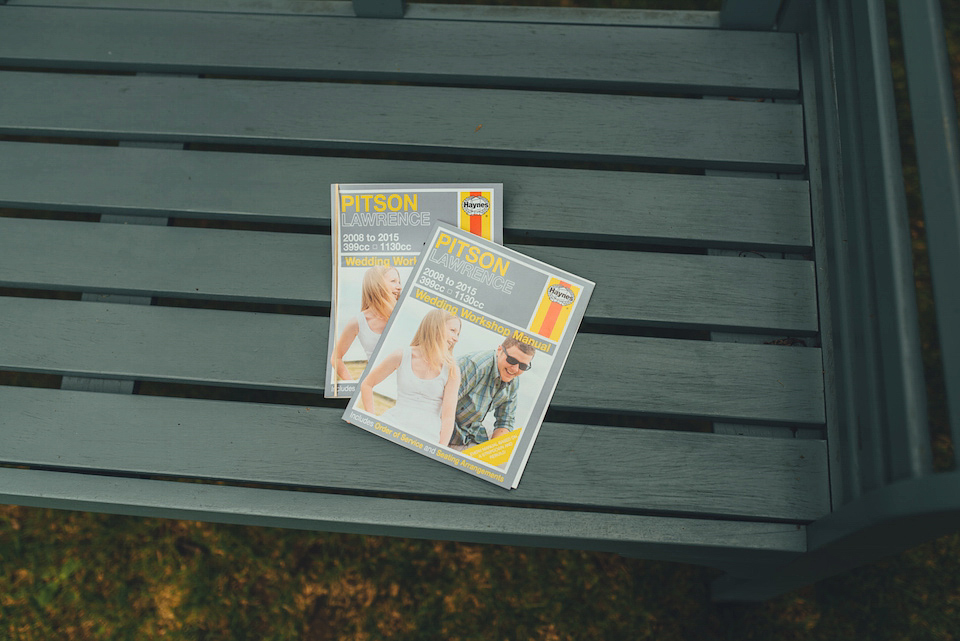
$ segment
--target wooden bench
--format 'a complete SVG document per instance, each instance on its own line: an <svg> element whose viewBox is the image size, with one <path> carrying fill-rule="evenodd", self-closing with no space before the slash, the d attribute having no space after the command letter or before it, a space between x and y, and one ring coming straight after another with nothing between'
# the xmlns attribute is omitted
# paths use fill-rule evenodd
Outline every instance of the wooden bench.
<svg viewBox="0 0 960 641"><path fill-rule="evenodd" d="M404 15L403 19L357 18L348 2L281 0L9 0L0 15L0 501L25 505L332 531L586 549L715 566L729 573L714 586L716 599L763 599L957 527L957 476L931 471L899 153L889 136L891 101L881 2L728 1L720 13L422 5L356 0L358 15ZM510 493L428 461L342 422L342 407L321 397L330 299L330 182L447 182L502 181L508 245L596 281L597 288L520 486ZM956 372L957 344L944 341L944 355ZM948 206L942 225L957 224Z"/></svg>

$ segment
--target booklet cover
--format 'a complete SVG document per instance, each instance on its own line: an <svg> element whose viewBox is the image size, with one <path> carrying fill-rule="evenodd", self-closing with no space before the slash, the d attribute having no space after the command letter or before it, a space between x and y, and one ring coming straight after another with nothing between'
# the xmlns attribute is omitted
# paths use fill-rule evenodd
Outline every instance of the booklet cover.
<svg viewBox="0 0 960 641"><path fill-rule="evenodd" d="M415 269L359 383L359 392L350 400L343 419L402 446L505 488L516 488L595 284L589 281L440 222L432 230Z"/></svg>
<svg viewBox="0 0 960 641"><path fill-rule="evenodd" d="M330 325L325 382L325 398L349 397L354 393L357 381L385 327L402 288L416 264L424 243L435 222L442 221L497 243L502 243L502 184L332 184L331 189L331 225L333 278Z"/></svg>

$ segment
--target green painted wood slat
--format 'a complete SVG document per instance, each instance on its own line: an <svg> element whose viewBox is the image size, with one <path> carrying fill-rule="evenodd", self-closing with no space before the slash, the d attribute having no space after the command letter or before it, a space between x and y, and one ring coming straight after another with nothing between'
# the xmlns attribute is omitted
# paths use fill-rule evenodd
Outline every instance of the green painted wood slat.
<svg viewBox="0 0 960 641"><path fill-rule="evenodd" d="M747 96L794 97L799 92L796 40L792 34L727 32L701 29L663 29L523 24L412 20L359 20L352 18L253 15L158 11L146 18L141 12L21 7L7 7L0 23L0 64L9 66L316 78L343 78L532 88L665 91ZM465 31L470 42L483 46L465 46Z"/></svg>
<svg viewBox="0 0 960 641"><path fill-rule="evenodd" d="M855 2L841 1L840 6L849 8L855 41L852 50L857 67L857 114L863 134L864 190L866 197L864 216L868 237L866 246L869 274L867 281L874 289L877 315L867 321L875 325L878 341L873 348L877 352L882 390L879 406L884 432L881 459L886 469L885 483L929 474L933 470L923 361L921 353L917 299L907 207L891 66L885 3L877 0Z"/></svg>
<svg viewBox="0 0 960 641"><path fill-rule="evenodd" d="M806 527L791 524L666 517L484 505L283 491L255 488L99 476L89 474L0 468L0 502L47 508L75 509L143 517L150 516L259 526L462 541L606 551L653 559L739 568L748 563L769 567L771 563L783 562L804 551Z"/></svg>
<svg viewBox="0 0 960 641"><path fill-rule="evenodd" d="M306 305L328 307L330 302L330 236L85 223L0 217L0 284L7 287ZM811 334L818 330L813 263L797 261L755 261L701 256L513 245L514 249L589 278L598 284L586 319L682 327L737 327L759 332L776 328L788 333Z"/></svg>
<svg viewBox="0 0 960 641"><path fill-rule="evenodd" d="M279 390L317 392L321 389L328 319L321 317L52 300L7 297L0 320L0 369L86 376L180 382ZM552 403L555 407L693 417L732 421L821 425L824 417L821 355L818 349L590 334L581 334L575 342ZM623 364L612 377L610 363Z"/></svg>
<svg viewBox="0 0 960 641"><path fill-rule="evenodd" d="M7 287L218 300L320 306L329 307L331 282L330 235L249 232L243 231L36 220L16 218L0 218L0 284Z"/></svg>
<svg viewBox="0 0 960 641"><path fill-rule="evenodd" d="M929 245L932 283L935 292L937 325L941 328L960 327L960 283L955 279L960 270L960 154L956 100L952 91L951 71L944 34L943 19L939 2L928 0L907 4L899 2L911 104L913 127L917 142L919 174L923 199L924 224ZM960 444L960 338L952 331L941 329L939 334L945 391L952 442ZM955 468L960 462L960 447L954 447Z"/></svg>
<svg viewBox="0 0 960 641"><path fill-rule="evenodd" d="M154 77L103 76L80 74L0 72L5 98L0 104L0 134L270 145L366 151L435 153L538 160L586 160L796 172L804 167L802 108L798 105L729 101L462 88Z"/></svg>
<svg viewBox="0 0 960 641"><path fill-rule="evenodd" d="M812 336L818 328L814 266L813 262L773 260L764 261L706 256L614 251L586 251L573 248L513 245L513 249L580 274L598 284L586 314L589 320L616 319L621 323L690 328L736 329L751 332L773 332Z"/></svg>
<svg viewBox="0 0 960 641"><path fill-rule="evenodd" d="M404 19L475 21L522 22L548 24L588 24L614 26L633 26L718 29L720 25L719 11L685 11L564 7L457 5L410 3L407 7ZM93 9L153 10L197 12L353 17L352 1L344 0L92 0L7 0L9 6L67 7Z"/></svg>
<svg viewBox="0 0 960 641"><path fill-rule="evenodd" d="M38 465L327 488L397 493L403 495L548 505L572 505L621 510L648 510L806 521L829 512L824 441L770 439L548 423L543 426L518 489L508 493L384 441L342 421L339 408L314 408L9 387L0 389L0 421L4 445L3 460ZM102 456L106 447L112 448L109 458Z"/></svg>
<svg viewBox="0 0 960 641"><path fill-rule="evenodd" d="M357 182L504 182L505 229L517 235L749 249L782 249L803 251L811 247L809 187L805 181L770 180L514 166L506 168L477 164L133 149L79 145L30 144L0 141L0 206L131 215L193 217L281 223L327 224L331 212L327 184L349 178Z"/></svg>
<svg viewBox="0 0 960 641"><path fill-rule="evenodd" d="M831 179L831 158L837 158L838 137L833 119L822 117L818 109L806 109L805 113L811 192L811 216L815 238L814 260L817 267L817 288L821 350L823 358L826 426L825 435L830 446L829 451L830 486L833 505L839 505L851 494L849 484L851 473L846 464L847 456L840 453L849 446L840 445L846 435L841 427L845 423L852 426L856 423L848 417L855 416L854 408L845 406L840 399L850 397L842 390L849 389L851 372L842 375L838 367L837 337L845 331L844 325L837 315L838 310L830 303L835 295L841 300L849 300L845 290L834 290L841 283L831 274L836 267L830 248L828 212L841 210L836 201L837 193L829 189ZM803 72L804 104L816 105L816 91L825 91L831 80L818 59L829 60L826 43L821 39L806 33L800 36L800 51ZM794 7L807 1L789 3Z"/></svg>

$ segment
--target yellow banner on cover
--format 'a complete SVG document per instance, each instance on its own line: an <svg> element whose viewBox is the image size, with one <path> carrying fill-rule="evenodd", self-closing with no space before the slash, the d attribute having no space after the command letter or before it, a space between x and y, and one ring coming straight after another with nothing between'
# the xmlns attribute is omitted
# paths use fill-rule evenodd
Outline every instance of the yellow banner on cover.
<svg viewBox="0 0 960 641"><path fill-rule="evenodd" d="M533 333L544 337L552 341L558 341L562 334L581 288L551 276L548 283L529 329Z"/></svg>
<svg viewBox="0 0 960 641"><path fill-rule="evenodd" d="M463 450L462 453L470 456L475 459L491 465L498 466L505 464L509 459L519 437L521 430L517 429L506 434L504 434L480 444L472 446Z"/></svg>
<svg viewBox="0 0 960 641"><path fill-rule="evenodd" d="M493 206L492 195L491 191L473 191L471 192L459 192L459 226L461 230L467 231L488 240L492 240L492 226Z"/></svg>

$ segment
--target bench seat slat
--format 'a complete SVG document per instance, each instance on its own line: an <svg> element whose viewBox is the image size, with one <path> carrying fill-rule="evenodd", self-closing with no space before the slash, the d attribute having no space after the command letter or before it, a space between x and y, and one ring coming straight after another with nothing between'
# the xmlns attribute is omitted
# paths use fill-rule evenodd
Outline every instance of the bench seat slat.
<svg viewBox="0 0 960 641"><path fill-rule="evenodd" d="M806 527L792 524L633 515L414 500L283 491L257 488L123 478L77 473L0 468L0 502L37 507L75 509L136 516L149 516L273 527L514 545L521 545L616 552L646 558L727 567L744 561L766 564L782 562L806 550Z"/></svg>
<svg viewBox="0 0 960 641"><path fill-rule="evenodd" d="M732 101L459 88L185 78L15 72L0 73L5 98L0 104L0 133L27 135L294 146L367 151L460 154L550 161L581 160L796 172L804 167L802 108L798 105Z"/></svg>
<svg viewBox="0 0 960 641"><path fill-rule="evenodd" d="M619 408L657 415L679 415L721 421L744 420L750 422L820 424L824 422L822 363L820 349L603 335L587 334L577 337L551 404L558 407L567 406L567 399L578 398L581 405L601 410ZM616 371L611 371L611 364L620 364Z"/></svg>
<svg viewBox="0 0 960 641"><path fill-rule="evenodd" d="M739 330L807 335L816 333L818 328L814 265L808 261L724 259L707 256L615 251L584 250L562 247L514 245L515 249L540 260L580 274L598 284L586 313L589 320L612 319L652 326L734 328Z"/></svg>
<svg viewBox="0 0 960 641"><path fill-rule="evenodd" d="M317 78L343 78L532 88L666 91L778 97L796 96L799 90L796 42L794 34L738 32L715 30L520 24L423 20L360 20L353 18L211 14L194 12L156 11L148 17L131 11L11 7L0 22L0 64L12 66Z"/></svg>
<svg viewBox="0 0 960 641"><path fill-rule="evenodd" d="M329 319L319 317L19 298L6 298L0 321L0 369L86 376L181 382L312 392L321 390ZM821 424L824 419L822 367L820 349L583 334L576 339L553 400L554 406L605 411L612 409L662 415L783 423ZM624 364L617 372L609 370L611 362Z"/></svg>
<svg viewBox="0 0 960 641"><path fill-rule="evenodd" d="M511 166L506 169L487 165L368 159L284 156L0 142L0 206L133 215L156 215L307 224L326 223L331 213L327 185L349 176L353 182L504 182L505 228L517 234L749 249L807 250L811 245L809 187L805 181L775 180Z"/></svg>
<svg viewBox="0 0 960 641"><path fill-rule="evenodd" d="M331 283L330 235L271 233L225 230L51 221L15 218L0 218L0 284L8 287L88 292L92 293L205 299L227 301L322 306L329 307Z"/></svg>
<svg viewBox="0 0 960 641"><path fill-rule="evenodd" d="M330 304L330 237L326 235L268 233L0 218L0 285L31 289L55 289L129 295L163 296L322 306ZM593 280L598 286L587 314L589 320L683 327L730 328L812 335L817 329L815 283L812 263L801 261L758 261L703 256L514 245L515 249Z"/></svg>
<svg viewBox="0 0 960 641"><path fill-rule="evenodd" d="M408 3L405 8L404 19L519 22L550 24L590 24L616 26L678 27L716 29L720 27L720 11L616 9L535 6L459 5L419 3ZM220 0L201 4L196 0L6 0L9 6L65 7L95 9L200 11L204 12L311 16L328 16L356 18L351 0Z"/></svg>
<svg viewBox="0 0 960 641"><path fill-rule="evenodd" d="M0 421L4 445L3 460L36 465L194 477L441 497L562 505L567 504L619 510L656 510L804 521L828 512L825 445L823 441L770 439L546 423L542 428L519 489L509 493L397 447L340 420L340 409L299 407L0 387ZM112 448L109 460L102 455L106 447Z"/></svg>

